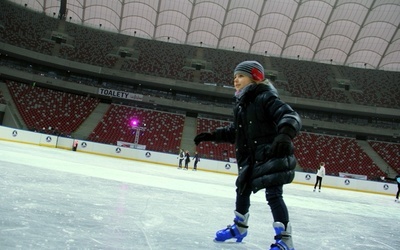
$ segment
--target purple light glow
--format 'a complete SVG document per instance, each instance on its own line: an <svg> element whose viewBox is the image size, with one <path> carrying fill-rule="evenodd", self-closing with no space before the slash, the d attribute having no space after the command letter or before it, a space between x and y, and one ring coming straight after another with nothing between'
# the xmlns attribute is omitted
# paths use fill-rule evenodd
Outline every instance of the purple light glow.
<svg viewBox="0 0 400 250"><path fill-rule="evenodd" d="M131 119L130 122L130 126L133 127L137 127L139 124L139 120L135 119Z"/></svg>

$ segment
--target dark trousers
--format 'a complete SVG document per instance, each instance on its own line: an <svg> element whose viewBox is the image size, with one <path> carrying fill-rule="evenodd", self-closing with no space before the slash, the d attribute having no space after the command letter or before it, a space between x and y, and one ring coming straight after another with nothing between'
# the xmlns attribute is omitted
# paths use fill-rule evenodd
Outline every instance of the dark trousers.
<svg viewBox="0 0 400 250"><path fill-rule="evenodd" d="M314 190L315 188L316 190L317 184L319 184L319 189L321 189L322 179L322 177L318 176L316 178L316 182L314 186Z"/></svg>
<svg viewBox="0 0 400 250"><path fill-rule="evenodd" d="M398 183L398 190L396 194L396 199L399 199L400 189L400 183Z"/></svg>
<svg viewBox="0 0 400 250"><path fill-rule="evenodd" d="M282 196L283 192L283 186L276 186L270 187L265 189L266 199L270 207L274 221L278 221L283 223L286 227L289 220L289 215L287 207L284 201ZM250 202L250 198L252 191L250 187L246 187L240 195L238 188L236 191L236 211L244 215L249 212Z"/></svg>

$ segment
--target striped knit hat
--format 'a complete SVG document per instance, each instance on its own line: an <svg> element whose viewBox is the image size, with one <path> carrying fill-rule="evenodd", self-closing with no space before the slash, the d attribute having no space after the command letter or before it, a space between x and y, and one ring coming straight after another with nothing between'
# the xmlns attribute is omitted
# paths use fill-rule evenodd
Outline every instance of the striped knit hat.
<svg viewBox="0 0 400 250"><path fill-rule="evenodd" d="M234 71L234 76L237 74L242 74L248 76L254 80L257 81L261 81L265 79L264 70L263 66L260 63L256 61L243 61L237 65Z"/></svg>

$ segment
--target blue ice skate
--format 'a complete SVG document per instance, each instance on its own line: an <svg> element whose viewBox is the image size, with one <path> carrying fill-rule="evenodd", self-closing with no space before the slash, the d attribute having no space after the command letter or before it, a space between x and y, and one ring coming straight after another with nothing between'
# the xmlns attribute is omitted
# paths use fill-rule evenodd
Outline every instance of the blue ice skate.
<svg viewBox="0 0 400 250"><path fill-rule="evenodd" d="M286 231L285 232L285 227L283 223L279 222L274 222L273 225L276 234L275 238L276 242L272 244L270 250L294 250L291 234L291 228L290 221L287 225Z"/></svg>
<svg viewBox="0 0 400 250"><path fill-rule="evenodd" d="M237 243L238 242L242 242L243 238L247 236L247 230L248 226L247 224L249 216L249 213L246 213L246 215L243 215L235 211L234 212L235 214L234 225L228 225L227 228L220 230L216 232L216 236L214 240L217 242L223 242L230 239L235 238Z"/></svg>

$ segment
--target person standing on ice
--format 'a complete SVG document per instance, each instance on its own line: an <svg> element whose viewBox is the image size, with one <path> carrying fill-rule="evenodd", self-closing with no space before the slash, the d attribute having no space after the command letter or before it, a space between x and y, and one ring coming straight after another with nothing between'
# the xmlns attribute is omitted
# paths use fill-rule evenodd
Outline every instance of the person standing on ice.
<svg viewBox="0 0 400 250"><path fill-rule="evenodd" d="M396 194L395 202L400 202L399 200L400 190L400 174L399 174L394 178L385 177L387 178L383 177L380 178L383 180L389 180L397 182L398 188L398 190Z"/></svg>
<svg viewBox="0 0 400 250"><path fill-rule="evenodd" d="M178 164L178 169L182 169L182 164L185 157L185 153L183 149L180 149L178 156L179 161Z"/></svg>
<svg viewBox="0 0 400 250"><path fill-rule="evenodd" d="M316 180L313 191L314 193L316 190L318 184L319 191L320 193L321 189L322 181L325 175L325 163L323 162L321 162L317 171L316 178Z"/></svg>
<svg viewBox="0 0 400 250"><path fill-rule="evenodd" d="M270 250L294 250L289 219L289 213L282 196L283 192L283 185L292 182L295 172L296 162L292 140L300 131L302 124L299 115L287 104L280 99L274 85L265 79L263 66L256 61L245 61L238 64L234 71L234 82L236 102L234 109L234 119L232 123L225 127L218 128L212 132L200 133L193 139L196 145L203 141L228 142L235 144L238 169L238 176L236 180L236 207L234 211L234 224L216 232L215 241L220 242L235 238L237 242L241 242L248 232L250 197L252 192L257 193L260 189L265 189L265 195L271 210L274 222L273 227L275 231L275 242L271 245Z"/></svg>
<svg viewBox="0 0 400 250"><path fill-rule="evenodd" d="M194 155L192 160L194 160L194 162L193 171L197 171L197 165L199 161L200 163L200 158L197 151L196 151Z"/></svg>
<svg viewBox="0 0 400 250"><path fill-rule="evenodd" d="M188 168L190 161L190 154L188 150L186 150L184 158L185 164L184 170L188 170Z"/></svg>

